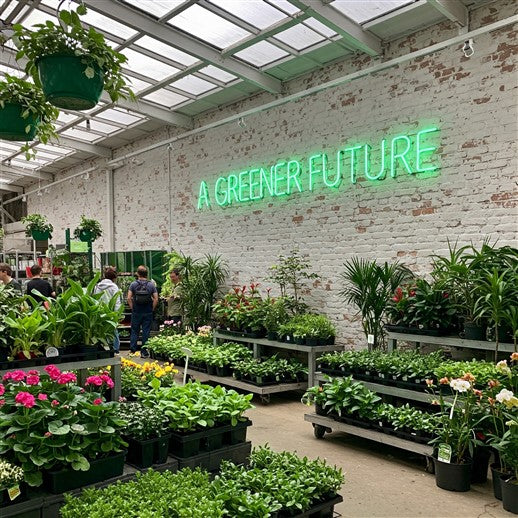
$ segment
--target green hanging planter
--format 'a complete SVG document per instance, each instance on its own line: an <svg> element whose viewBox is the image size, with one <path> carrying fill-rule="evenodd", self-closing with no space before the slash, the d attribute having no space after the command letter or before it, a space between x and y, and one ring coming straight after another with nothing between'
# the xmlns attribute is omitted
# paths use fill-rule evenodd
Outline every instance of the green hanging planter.
<svg viewBox="0 0 518 518"><path fill-rule="evenodd" d="M32 238L37 241L44 241L49 239L52 237L50 232L48 231L40 231L35 230L31 231Z"/></svg>
<svg viewBox="0 0 518 518"><path fill-rule="evenodd" d="M81 62L82 57L55 54L41 58L36 62L43 91L47 100L52 104L60 108L72 110L87 110L96 106L102 93L104 85L104 78L102 70L96 65L92 66L95 75L91 78L84 74L88 65Z"/></svg>
<svg viewBox="0 0 518 518"><path fill-rule="evenodd" d="M81 230L79 233L79 239L84 242L90 242L94 241L92 232L88 230Z"/></svg>
<svg viewBox="0 0 518 518"><path fill-rule="evenodd" d="M38 116L31 113L27 118L22 118L23 107L19 104L5 103L4 109L0 107L0 139L11 141L30 141L34 139L39 120ZM28 132L25 131L28 125L30 128Z"/></svg>

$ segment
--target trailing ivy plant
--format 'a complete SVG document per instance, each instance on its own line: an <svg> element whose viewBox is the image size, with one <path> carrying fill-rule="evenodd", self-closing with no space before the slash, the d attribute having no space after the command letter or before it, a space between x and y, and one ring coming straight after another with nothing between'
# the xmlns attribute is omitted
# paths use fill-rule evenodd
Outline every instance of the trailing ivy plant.
<svg viewBox="0 0 518 518"><path fill-rule="evenodd" d="M36 118L34 124L36 130L35 139L45 144L52 138L58 138L55 129L55 122L59 114L59 110L53 106L46 100L41 88L32 83L16 77L6 74L4 80L0 81L0 108L4 108L6 104L13 104L20 105L21 109L21 117L28 120L25 129L25 133L29 135L33 124L29 118L31 115ZM24 152L27 160L35 157L36 151L31 148L28 141L21 148Z"/></svg>
<svg viewBox="0 0 518 518"><path fill-rule="evenodd" d="M26 61L25 72L33 78L35 85L41 86L38 70L38 60L45 56L56 55L65 55L81 57L81 62L85 65L84 75L89 79L94 78L96 66L103 72L104 88L113 102L129 97L133 99L134 95L127 83L127 79L122 70L122 66L128 59L122 54L112 49L106 42L103 35L92 27L88 28L83 27L79 16L86 14L87 8L81 3L76 10L67 11L63 10L59 12L59 25L49 20L42 24L34 24L35 30L31 30L17 23L13 26L15 33L13 37L13 41L19 50L16 56L17 61L25 57Z"/></svg>

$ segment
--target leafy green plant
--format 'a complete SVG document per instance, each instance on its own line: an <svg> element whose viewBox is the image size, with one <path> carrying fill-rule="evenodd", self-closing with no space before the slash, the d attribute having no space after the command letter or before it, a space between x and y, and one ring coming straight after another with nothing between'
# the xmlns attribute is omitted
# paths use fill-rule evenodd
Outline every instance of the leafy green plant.
<svg viewBox="0 0 518 518"><path fill-rule="evenodd" d="M35 30L31 30L18 23L13 26L15 33L13 37L13 41L18 49L16 59L26 58L25 72L33 78L35 86L41 86L38 70L38 62L42 57L54 55L67 55L80 57L84 67L85 78L93 78L97 69L102 72L104 83L104 89L110 96L112 102L129 97L135 98L127 84L127 80L122 70L122 66L126 63L127 59L124 55L111 48L105 41L104 36L92 27L87 29L82 26L79 16L87 13L86 7L82 4L74 11L60 10L59 15L59 25L49 20L42 24L34 24Z"/></svg>
<svg viewBox="0 0 518 518"><path fill-rule="evenodd" d="M168 418L155 408L147 407L138 402L128 402L119 405L117 412L119 418L127 423L121 432L126 436L139 440L146 440L164 435L168 429Z"/></svg>
<svg viewBox="0 0 518 518"><path fill-rule="evenodd" d="M53 365L48 365L42 375L36 371L12 371L4 375L2 389L5 402L0 409L0 454L9 461L18 464L23 468L25 481L31 486L39 486L42 482L42 470L69 468L85 471L90 468L89 460L104 456L114 451L120 451L126 444L120 436L120 429L126 423L115 416L118 403L104 403L99 392L85 390L76 384L76 374L61 371ZM102 384L113 385L113 381L104 375L98 378ZM94 386L98 386L96 378Z"/></svg>
<svg viewBox="0 0 518 518"><path fill-rule="evenodd" d="M25 224L26 229L25 231L27 236L30 237L32 236L32 232L40 232L44 233L48 232L50 235L53 231L53 226L47 221L46 217L40 214L29 214L28 216L22 217L21 222Z"/></svg>
<svg viewBox="0 0 518 518"><path fill-rule="evenodd" d="M97 240L102 234L102 228L100 223L96 220L87 218L82 214L79 226L74 230L74 237L80 240L84 233L88 234L91 241Z"/></svg>
<svg viewBox="0 0 518 518"><path fill-rule="evenodd" d="M449 297L449 293L443 289L439 284L431 285L424 279L417 279L415 290L415 294L412 300L412 319L410 323L422 329L448 329L452 327L456 313L456 309L452 304Z"/></svg>
<svg viewBox="0 0 518 518"><path fill-rule="evenodd" d="M362 319L362 326L366 337L373 335L374 339L373 348L384 347L384 334L383 324L388 301L398 286L405 284L412 279L412 274L407 268L398 263L390 264L386 262L379 266L375 261L369 261L362 258L354 257L344 263L344 271L341 275L345 285L344 289L340 293L346 303L355 305Z"/></svg>
<svg viewBox="0 0 518 518"><path fill-rule="evenodd" d="M270 333L278 333L279 327L288 321L288 305L285 297L272 298L268 297L264 302L264 317L263 321L266 331Z"/></svg>
<svg viewBox="0 0 518 518"><path fill-rule="evenodd" d="M12 104L19 105L21 109L21 117L28 120L25 129L25 133L29 133L33 127L33 119L36 132L34 138L45 145L52 138L57 138L55 127L55 122L59 114L58 109L51 105L45 98L43 93L40 88L29 82L5 73L4 80L0 81L0 107L3 108L8 104ZM28 142L20 148L24 151L27 160L35 157L36 152L36 148L31 148Z"/></svg>
<svg viewBox="0 0 518 518"><path fill-rule="evenodd" d="M5 320L8 317L13 320L17 320L21 310L22 302L22 297L18 295L12 287L0 283L0 351L2 350L7 351L12 347L16 331L7 324Z"/></svg>
<svg viewBox="0 0 518 518"><path fill-rule="evenodd" d="M19 484L23 480L24 476L23 469L19 466L15 465L4 459L0 459L0 490L4 489L8 489Z"/></svg>
<svg viewBox="0 0 518 518"><path fill-rule="evenodd" d="M22 314L16 319L9 317L4 317L4 322L10 327L13 338L13 345L11 349L11 357L14 359L22 355L28 359L41 353L39 349L42 344L42 336L49 324L45 320L41 308L37 307L30 312Z"/></svg>
<svg viewBox="0 0 518 518"><path fill-rule="evenodd" d="M293 248L287 256L279 255L278 260L278 264L273 265L269 268L270 272L268 279L275 283L279 286L281 297L284 297L292 312L297 313L305 311L307 307L303 301L302 292L305 286L308 281L318 279L319 275L311 271L311 264L309 260L301 256L299 250Z"/></svg>

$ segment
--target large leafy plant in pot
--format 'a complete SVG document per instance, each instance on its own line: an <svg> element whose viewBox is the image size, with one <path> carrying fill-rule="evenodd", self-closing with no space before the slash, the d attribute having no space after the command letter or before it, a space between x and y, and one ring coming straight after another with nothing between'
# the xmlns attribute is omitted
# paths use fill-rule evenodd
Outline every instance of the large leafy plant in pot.
<svg viewBox="0 0 518 518"><path fill-rule="evenodd" d="M122 72L122 65L128 60L124 55L112 49L105 41L104 36L91 27L87 29L82 26L79 16L86 14L86 7L80 4L76 11L59 11L59 24L48 21L44 24L35 24L36 30L32 31L19 24L14 25L15 32L13 40L18 49L17 59L26 58L25 71L33 78L36 85L41 86L49 102L61 108L75 110L88 110L96 105L104 88L114 102L120 98L135 97L126 83L126 79Z"/></svg>
<svg viewBox="0 0 518 518"><path fill-rule="evenodd" d="M47 101L41 89L29 82L6 74L4 80L0 81L0 138L4 140L26 142L22 149L25 153L27 159L33 157L34 153L29 146L28 142L36 139L45 144L52 137L56 137L54 123L59 114L58 110Z"/></svg>
<svg viewBox="0 0 518 518"><path fill-rule="evenodd" d="M22 223L25 224L26 228L25 230L27 237L31 237L36 240L46 240L52 238L53 226L47 221L46 217L40 214L29 214L21 219Z"/></svg>
<svg viewBox="0 0 518 518"><path fill-rule="evenodd" d="M87 242L92 242L98 239L102 234L102 228L98 220L92 219L87 218L82 214L80 223L78 227L74 230L74 236L82 241Z"/></svg>

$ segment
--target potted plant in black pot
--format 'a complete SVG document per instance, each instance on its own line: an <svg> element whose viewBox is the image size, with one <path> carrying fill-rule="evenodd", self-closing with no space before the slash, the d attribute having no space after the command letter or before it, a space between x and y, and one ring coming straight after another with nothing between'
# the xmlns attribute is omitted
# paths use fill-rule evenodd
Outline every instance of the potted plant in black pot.
<svg viewBox="0 0 518 518"><path fill-rule="evenodd" d="M35 240L39 241L51 239L52 238L53 226L47 221L46 217L40 214L29 214L28 216L22 217L21 221L26 226L25 232L27 237L31 237Z"/></svg>
<svg viewBox="0 0 518 518"><path fill-rule="evenodd" d="M28 142L36 139L45 144L52 137L56 137L54 124L59 114L58 110L47 101L41 89L29 82L6 74L4 80L0 81L0 138L4 140L27 142L22 148L28 159L35 155L29 147Z"/></svg>
<svg viewBox="0 0 518 518"><path fill-rule="evenodd" d="M20 484L22 483L24 476L24 472L21 467L11 463L5 459L0 459L0 505L3 507L20 495ZM14 490L14 498L8 495L8 490Z"/></svg>
<svg viewBox="0 0 518 518"><path fill-rule="evenodd" d="M87 218L82 214L80 223L78 227L74 230L74 237L84 242L92 242L98 239L102 234L102 228L100 223L96 220Z"/></svg>
<svg viewBox="0 0 518 518"><path fill-rule="evenodd" d="M58 13L59 25L49 20L44 24L35 24L35 31L18 24L14 25L13 41L18 48L17 59L26 58L25 72L34 79L35 85L42 88L47 100L60 108L74 110L88 110L96 105L104 88L114 102L121 98L134 97L127 85L125 77L122 72L122 65L128 60L124 55L114 50L106 43L103 35L91 27L88 29L82 26L79 16L86 14L86 7L80 4L75 12L63 10Z"/></svg>

